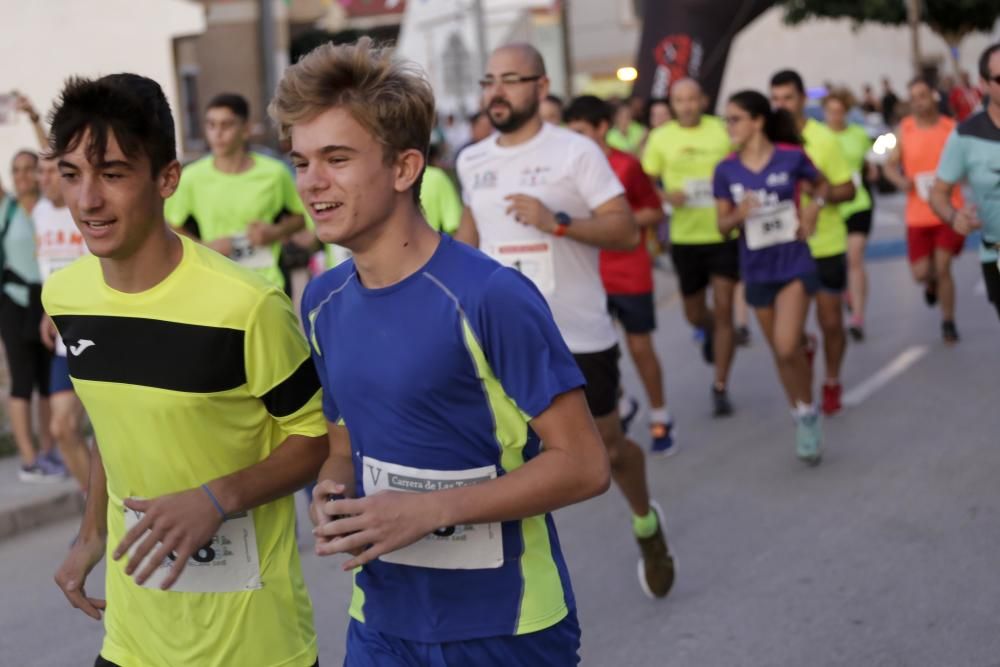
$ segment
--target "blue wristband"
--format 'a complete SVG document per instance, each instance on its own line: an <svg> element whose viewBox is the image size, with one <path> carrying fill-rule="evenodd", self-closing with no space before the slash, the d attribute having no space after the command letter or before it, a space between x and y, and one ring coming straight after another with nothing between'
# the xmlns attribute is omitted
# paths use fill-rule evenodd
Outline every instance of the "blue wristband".
<svg viewBox="0 0 1000 667"><path fill-rule="evenodd" d="M202 490L203 489L219 512L223 520L223 521L227 520L227 516L223 508L215 496L205 483L201 485Z"/></svg>

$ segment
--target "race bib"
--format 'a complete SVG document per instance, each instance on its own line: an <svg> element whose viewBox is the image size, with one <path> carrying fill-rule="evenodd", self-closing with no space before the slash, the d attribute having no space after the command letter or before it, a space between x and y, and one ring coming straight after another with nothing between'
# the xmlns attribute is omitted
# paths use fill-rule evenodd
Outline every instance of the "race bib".
<svg viewBox="0 0 1000 667"><path fill-rule="evenodd" d="M546 240L536 241L513 242L497 244L490 254L495 259L506 266L513 268L529 278L544 295L549 296L555 292L556 285L554 267L552 243Z"/></svg>
<svg viewBox="0 0 1000 667"><path fill-rule="evenodd" d="M711 182L707 179L692 179L686 181L684 186L685 200L684 206L690 208L710 208L716 205Z"/></svg>
<svg viewBox="0 0 1000 667"><path fill-rule="evenodd" d="M383 562L429 568L457 570L499 568L503 563L502 532L500 523L450 526L440 529L407 547L378 557ZM435 491L477 484L496 478L496 468L492 466L456 471L442 471L413 468L385 462L366 456L363 460L363 486L366 495L373 495L381 491L422 492Z"/></svg>
<svg viewBox="0 0 1000 667"><path fill-rule="evenodd" d="M756 250L796 240L796 234L799 224L796 208L792 202L785 201L774 205L762 206L752 211L745 222L745 234L748 250Z"/></svg>
<svg viewBox="0 0 1000 667"><path fill-rule="evenodd" d="M930 194L935 178L935 172L923 172L916 174L914 181L914 186L918 197L924 201L929 201Z"/></svg>
<svg viewBox="0 0 1000 667"><path fill-rule="evenodd" d="M268 269L274 266L274 257L270 247L261 247L253 246L246 236L238 236L233 238L231 259L247 269L256 270Z"/></svg>
<svg viewBox="0 0 1000 667"><path fill-rule="evenodd" d="M219 593L249 591L262 588L256 533L252 513L247 513L226 519L213 538L191 556L183 573L170 590L179 592L202 593ZM172 553L158 567L142 586L149 589L158 589L176 560L176 556ZM143 513L124 508L126 533L142 519ZM141 542L141 537L128 552L130 558ZM155 546L147 559L157 550Z"/></svg>

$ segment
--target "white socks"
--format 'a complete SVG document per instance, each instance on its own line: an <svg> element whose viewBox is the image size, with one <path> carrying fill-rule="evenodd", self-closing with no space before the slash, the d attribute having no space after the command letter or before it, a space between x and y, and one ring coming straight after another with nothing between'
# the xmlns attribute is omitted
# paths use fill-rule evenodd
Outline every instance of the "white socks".
<svg viewBox="0 0 1000 667"><path fill-rule="evenodd" d="M668 424L672 421L668 410L665 406L661 408L653 409L649 410L650 423Z"/></svg>

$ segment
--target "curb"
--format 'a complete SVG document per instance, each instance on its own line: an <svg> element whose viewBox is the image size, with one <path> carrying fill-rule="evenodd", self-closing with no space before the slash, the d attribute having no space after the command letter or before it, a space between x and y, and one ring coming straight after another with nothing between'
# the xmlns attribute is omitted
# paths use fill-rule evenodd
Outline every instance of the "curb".
<svg viewBox="0 0 1000 667"><path fill-rule="evenodd" d="M68 517L82 515L85 506L85 502L80 492L74 489L64 489L45 497L39 498L10 507L0 509L0 543L14 536L36 530L49 524L61 521Z"/></svg>

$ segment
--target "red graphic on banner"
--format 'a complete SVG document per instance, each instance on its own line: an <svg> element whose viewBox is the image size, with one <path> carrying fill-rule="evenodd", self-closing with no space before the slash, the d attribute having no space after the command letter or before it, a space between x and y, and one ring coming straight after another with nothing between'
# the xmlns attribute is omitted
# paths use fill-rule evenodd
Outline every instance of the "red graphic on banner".
<svg viewBox="0 0 1000 667"><path fill-rule="evenodd" d="M700 72L703 49L700 43L694 40L690 35L682 33L668 35L661 40L654 49L654 59L656 67L652 89L652 97L664 97L668 94L670 86L675 81L688 77L697 78Z"/></svg>

